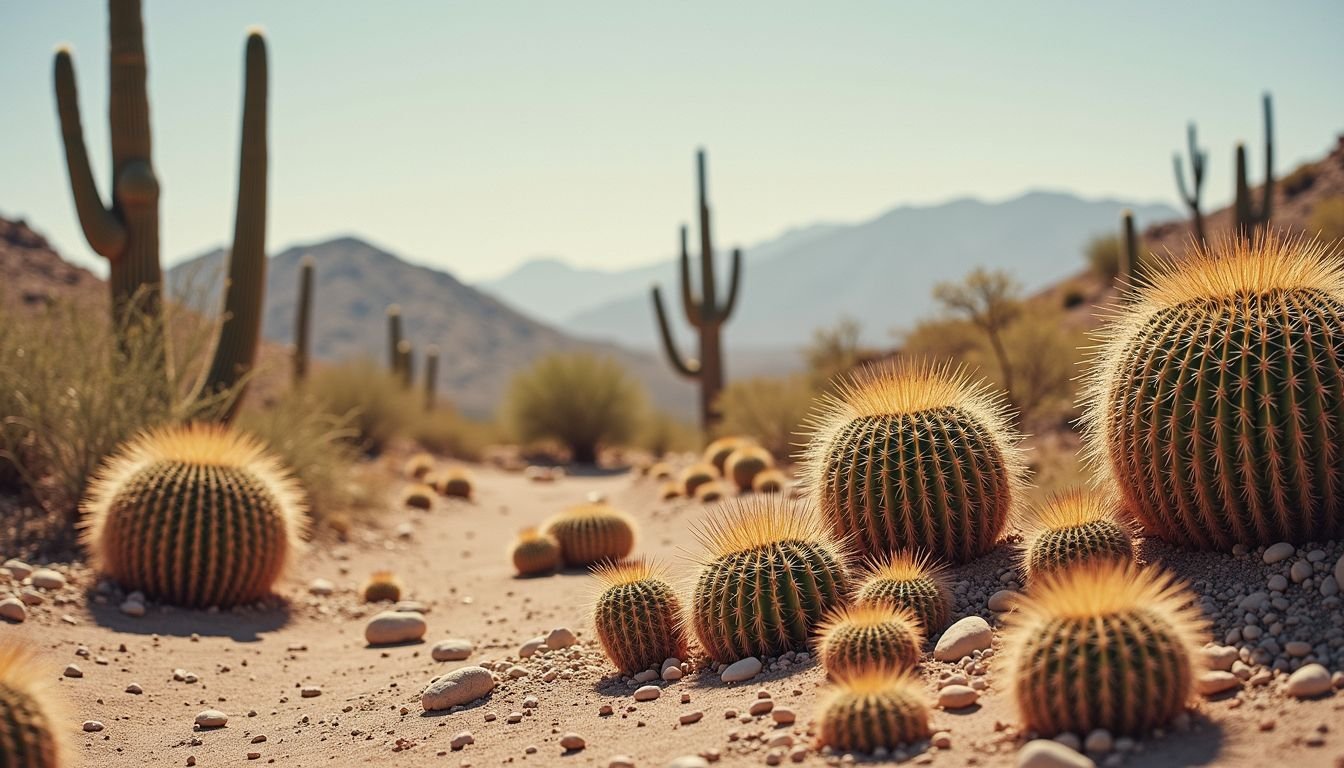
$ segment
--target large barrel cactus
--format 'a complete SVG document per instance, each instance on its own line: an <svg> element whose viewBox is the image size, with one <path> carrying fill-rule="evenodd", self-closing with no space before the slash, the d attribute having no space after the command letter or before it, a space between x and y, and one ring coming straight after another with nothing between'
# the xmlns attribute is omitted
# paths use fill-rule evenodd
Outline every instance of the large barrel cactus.
<svg viewBox="0 0 1344 768"><path fill-rule="evenodd" d="M660 567L647 561L638 560L619 564L608 563L595 568L593 573L601 589L594 606L594 622L599 639L607 655L623 674L633 675L648 669L657 669L668 658L688 659L688 646L682 620L680 599Z"/></svg>
<svg viewBox="0 0 1344 768"><path fill-rule="evenodd" d="M827 612L843 604L851 585L844 551L811 509L778 496L757 496L716 507L695 533L706 549L693 593L691 623L703 649L715 661L727 663L749 656L768 656L804 648Z"/></svg>
<svg viewBox="0 0 1344 768"><path fill-rule="evenodd" d="M1336 538L1344 533L1344 274L1339 256L1315 242L1266 236L1253 241L1231 238L1194 252L1183 261L1160 264L1102 332L1102 344L1094 364L1086 414L1090 450L1098 466L1114 475L1127 504L1147 532L1173 543L1196 548L1230 550L1235 544L1260 545L1284 540L1296 543Z"/></svg>
<svg viewBox="0 0 1344 768"><path fill-rule="evenodd" d="M1207 625L1195 604L1194 594L1159 570L1100 560L1042 576L1008 616L1009 627L1004 644L1010 683L1023 727L1048 737L1063 732L1086 734L1101 727L1116 735L1138 735L1167 723L1184 709L1191 693L1198 650L1207 639Z"/></svg>
<svg viewBox="0 0 1344 768"><path fill-rule="evenodd" d="M827 396L811 420L814 431L806 455L807 475L821 512L837 535L851 537L862 553L876 557L906 548L918 548L943 561L964 562L988 552L1001 536L1025 474L1016 432L1009 425L1003 400L956 368L903 360L871 368L842 387L837 396Z"/></svg>
<svg viewBox="0 0 1344 768"><path fill-rule="evenodd" d="M195 424L147 431L125 444L102 466L84 502L83 542L95 566L127 590L140 590L153 599L184 607L226 607L255 601L269 594L292 554L301 547L301 536L306 524L306 496L287 469L255 439L222 426Z"/></svg>
<svg viewBox="0 0 1344 768"><path fill-rule="evenodd" d="M65 719L41 672L41 667L34 665L32 655L16 646L0 646L0 768L60 768L65 765L62 741L57 734L65 731Z"/></svg>

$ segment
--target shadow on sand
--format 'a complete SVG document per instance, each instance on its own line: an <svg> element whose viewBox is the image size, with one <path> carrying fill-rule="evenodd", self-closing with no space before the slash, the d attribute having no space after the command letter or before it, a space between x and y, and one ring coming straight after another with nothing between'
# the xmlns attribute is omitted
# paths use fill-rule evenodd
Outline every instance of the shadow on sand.
<svg viewBox="0 0 1344 768"><path fill-rule="evenodd" d="M237 642L258 642L263 633L274 632L287 625L291 617L291 610L288 601L278 600L264 609L224 610L216 612L175 608L166 612L154 606L142 618L124 615L115 605L101 605L90 599L88 607L96 623L115 632L142 635L154 634L183 637L195 634L207 637L228 637Z"/></svg>

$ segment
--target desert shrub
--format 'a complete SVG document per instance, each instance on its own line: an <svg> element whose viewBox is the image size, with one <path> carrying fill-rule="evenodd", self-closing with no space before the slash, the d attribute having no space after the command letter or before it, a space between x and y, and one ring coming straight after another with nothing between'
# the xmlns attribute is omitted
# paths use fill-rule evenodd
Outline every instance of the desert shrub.
<svg viewBox="0 0 1344 768"><path fill-rule="evenodd" d="M723 415L720 431L724 434L742 435L754 438L775 456L781 459L791 457L801 440L800 434L804 432L804 423L812 408L816 394L807 375L796 375L788 377L758 377L731 382L719 396L719 407Z"/></svg>
<svg viewBox="0 0 1344 768"><path fill-rule="evenodd" d="M610 446L624 443L634 437L644 406L645 399L641 389L614 360L580 352L555 354L542 359L527 370L516 375L511 383L505 405L506 419L520 441L526 442L550 438L562 443L569 449L571 461L588 464L595 463L599 446Z"/></svg>
<svg viewBox="0 0 1344 768"><path fill-rule="evenodd" d="M415 419L408 436L424 449L432 453L468 461L480 461L488 445L497 441L497 430L493 424L470 420L450 408L441 404L432 411L423 411Z"/></svg>
<svg viewBox="0 0 1344 768"><path fill-rule="evenodd" d="M1315 165L1311 163L1305 163L1297 168L1282 179L1280 183L1285 195L1290 198L1294 197L1310 188L1315 183L1318 173Z"/></svg>
<svg viewBox="0 0 1344 768"><path fill-rule="evenodd" d="M843 317L835 325L814 330L812 340L802 351L809 375L809 384L817 392L831 392L837 383L873 352L860 344L861 326L855 318Z"/></svg>
<svg viewBox="0 0 1344 768"><path fill-rule="evenodd" d="M420 407L412 392L408 392L391 373L370 361L358 361L316 370L306 385L312 396L333 417L351 419L350 424L354 431L350 438L360 449L372 455L381 453L390 440L407 432L414 422Z"/></svg>
<svg viewBox="0 0 1344 768"><path fill-rule="evenodd" d="M694 451L700 447L702 439L699 430L690 424L656 408L650 408L644 417L638 439L639 446L650 452L655 457L661 457L670 452Z"/></svg>
<svg viewBox="0 0 1344 768"><path fill-rule="evenodd" d="M1334 196L1326 199L1318 203L1313 209L1307 229L1309 234L1319 234L1322 240L1329 242L1339 242L1344 241L1344 196Z"/></svg>
<svg viewBox="0 0 1344 768"><path fill-rule="evenodd" d="M1086 302L1086 297L1082 290L1078 288L1069 288L1064 293L1062 299L1062 306L1066 309L1071 309L1079 306Z"/></svg>
<svg viewBox="0 0 1344 768"><path fill-rule="evenodd" d="M1118 235L1105 235L1096 237L1089 241L1085 249L1085 256L1089 267L1095 276L1104 281L1111 281L1118 275L1121 258L1124 246L1122 237Z"/></svg>

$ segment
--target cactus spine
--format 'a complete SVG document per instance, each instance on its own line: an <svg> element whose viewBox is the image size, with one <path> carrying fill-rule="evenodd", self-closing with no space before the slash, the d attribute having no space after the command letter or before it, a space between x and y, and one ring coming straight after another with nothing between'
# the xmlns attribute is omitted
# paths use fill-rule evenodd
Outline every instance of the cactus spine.
<svg viewBox="0 0 1344 768"><path fill-rule="evenodd" d="M817 741L819 747L828 747L840 751L872 754L879 749L890 750L928 738L930 734L928 711L922 682L908 671L902 672L874 665L861 671L840 676L833 692L819 705Z"/></svg>
<svg viewBox="0 0 1344 768"><path fill-rule="evenodd" d="M688 646L682 621L680 600L660 567L643 560L627 563L607 563L594 569L593 574L602 589L595 602L594 622L599 639L608 657L624 675L633 675L648 669L658 669L665 660L671 658L684 659L688 657Z"/></svg>
<svg viewBox="0 0 1344 768"><path fill-rule="evenodd" d="M1258 210L1251 198L1251 189L1247 179L1245 144L1237 143L1235 157L1235 176L1236 180L1234 205L1236 236L1250 237L1266 233L1271 215L1274 184L1273 165L1273 128L1271 96L1266 92L1262 98L1265 139L1265 178Z"/></svg>
<svg viewBox="0 0 1344 768"><path fill-rule="evenodd" d="M743 492L752 490L754 478L760 473L773 467L774 461L773 456L765 449L756 445L745 445L733 451L729 456L725 464L724 476L735 484Z"/></svg>
<svg viewBox="0 0 1344 768"><path fill-rule="evenodd" d="M1004 646L1015 700L1023 727L1049 737L1062 732L1085 733L1101 727L1116 735L1136 736L1167 723L1184 709L1192 690L1195 659L1207 633L1207 624L1194 604L1195 595L1160 571L1102 561L1043 576L1009 616Z"/></svg>
<svg viewBox="0 0 1344 768"><path fill-rule="evenodd" d="M526 528L521 532L511 551L511 558L516 570L521 576L530 577L548 574L556 570L561 565L561 551L559 542L551 534L538 532L536 528Z"/></svg>
<svg viewBox="0 0 1344 768"><path fill-rule="evenodd" d="M299 296L296 309L295 336L293 359L293 372L296 383L306 379L310 363L311 323L314 261L311 255L305 255L300 264L299 281Z"/></svg>
<svg viewBox="0 0 1344 768"><path fill-rule="evenodd" d="M678 351L667 318L659 287L652 288L652 300L666 355L675 369L684 376L699 381L702 428L708 433L721 417L716 402L724 382L721 343L722 328L731 316L738 297L742 261L740 249L733 249L731 275L727 296L720 301L716 288L716 280L705 167L705 153L703 149L697 151L697 178L698 182L701 292L697 299L692 285L686 226L681 226L680 278L682 303L688 320L699 332L699 359L684 359Z"/></svg>
<svg viewBox="0 0 1344 768"><path fill-rule="evenodd" d="M628 516L603 502L575 506L553 517L543 529L554 536L560 545L562 558L567 566L586 566L606 560L617 561L625 558L634 548L634 521Z"/></svg>
<svg viewBox="0 0 1344 768"><path fill-rule="evenodd" d="M0 646L0 768L60 768L66 765L62 741L57 735L65 720L62 708L50 692L50 687L39 674L40 666L35 664L31 653L16 646Z"/></svg>
<svg viewBox="0 0 1344 768"><path fill-rule="evenodd" d="M306 518L306 499L290 472L256 440L218 425L195 424L147 431L122 446L100 469L83 504L82 541L97 568L128 590L140 590L152 598L185 607L225 607L257 601L268 594L294 552L299 551Z"/></svg>
<svg viewBox="0 0 1344 768"><path fill-rule="evenodd" d="M425 368L425 411L432 411L436 408L437 390L437 375L439 359L439 348L435 345L431 345L426 349Z"/></svg>
<svg viewBox="0 0 1344 768"><path fill-rule="evenodd" d="M1021 546L1024 572L1029 580L1079 564L1101 560L1112 560L1123 564L1134 561L1134 547L1128 523L1122 518L1118 500L1108 494L1075 488L1055 494L1029 512L1022 525L1023 539Z"/></svg>
<svg viewBox="0 0 1344 768"><path fill-rule="evenodd" d="M812 416L813 435L806 453L806 473L822 513L837 535L851 537L864 554L874 558L903 548L919 548L944 561L965 562L990 551L1002 533L1026 472L1018 446L1020 437L1009 424L1001 395L991 395L984 383L974 383L958 368L902 360L872 368L840 387L838 395L823 398L821 409Z"/></svg>
<svg viewBox="0 0 1344 768"><path fill-rule="evenodd" d="M1205 241L1205 229L1203 215L1200 205L1207 153L1197 146L1196 125L1192 122L1187 125L1187 144L1190 157L1192 186L1187 189L1180 153L1173 153L1173 165L1179 193L1185 203L1191 210L1194 235L1198 244ZM1131 260L1131 264L1137 263Z"/></svg>
<svg viewBox="0 0 1344 768"><path fill-rule="evenodd" d="M918 664L925 635L919 620L914 613L906 609L896 609L880 603L840 608L828 614L818 631L817 650L822 665L831 674L855 673L876 665L886 665L898 670L912 669Z"/></svg>
<svg viewBox="0 0 1344 768"><path fill-rule="evenodd" d="M694 631L706 653L717 662L729 663L748 656L767 656L805 648L812 633L828 611L844 603L850 586L844 551L811 508L777 497L762 496L725 504L715 509L695 533L706 550L694 590L691 614Z"/></svg>
<svg viewBox="0 0 1344 768"><path fill-rule="evenodd" d="M1102 344L1093 363L1084 416L1089 451L1095 465L1115 478L1126 506L1148 533L1187 547L1228 550L1238 543L1249 545L1330 540L1344 533L1344 351L1339 342L1339 318L1344 315L1344 266L1320 243L1266 237L1255 240L1223 240L1189 255L1183 262L1158 265L1130 303L1101 331Z"/></svg>
<svg viewBox="0 0 1344 768"><path fill-rule="evenodd" d="M162 275L159 257L159 183L152 164L146 62L140 0L109 0L109 115L113 173L111 206L104 206L94 181L83 137L73 63L69 49L57 51L54 68L55 91L71 187L77 214L90 247L108 260L114 312L118 315L133 307L157 327L162 325L161 291ZM256 30L249 32L246 44L241 150L236 215L220 332L215 340L212 359L194 390L195 397L231 396L219 414L225 422L234 418L258 347L266 273L265 244L267 188L267 59L264 37ZM168 376L165 350L163 369Z"/></svg>
<svg viewBox="0 0 1344 768"><path fill-rule="evenodd" d="M946 566L932 562L928 555L905 550L870 562L853 600L857 606L882 605L898 610L907 610L914 614L926 636L939 632L948 624L952 607L952 600Z"/></svg>

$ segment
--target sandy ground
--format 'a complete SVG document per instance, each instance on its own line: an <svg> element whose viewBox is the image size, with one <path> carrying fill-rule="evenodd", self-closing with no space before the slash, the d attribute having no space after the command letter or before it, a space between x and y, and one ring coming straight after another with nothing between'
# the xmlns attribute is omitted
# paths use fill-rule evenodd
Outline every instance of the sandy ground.
<svg viewBox="0 0 1344 768"><path fill-rule="evenodd" d="M386 762L401 765L607 765L615 755L629 755L637 766L661 766L680 755L717 754L720 765L765 765L774 740L785 764L824 765L841 757L802 749L824 677L813 660L765 673L746 683L724 685L712 669L699 669L665 687L660 699L636 704L631 686L607 664L597 664L589 607L594 588L588 575L576 572L525 581L513 577L505 552L515 532L598 490L638 518L641 527L637 553L659 557L688 579L697 545L688 530L703 508L654 501L654 483L624 475L567 478L547 485L484 468L478 473L479 496L473 504L438 502L433 510L389 513L376 531L357 531L350 544L320 544L302 558L280 589L284 601L265 610L210 613L154 608L138 619L120 613L116 594L100 594L97 579L81 566L60 566L70 584L32 607L24 624L0 623L0 638L35 648L68 707L70 750L95 766L269 764L315 766ZM1271 681L1200 702L1171 733L1150 735L1128 752L1110 754L1111 765L1327 766L1344 764L1344 691L1302 702L1282 694L1283 674ZM949 749L920 745L890 757L921 765L1012 765L1020 742L1012 706L990 658L978 668L987 684L976 706L953 713L933 709L933 727L950 732ZM459 666L516 660L522 642L559 626L573 629L580 645L519 662L530 675L501 682L487 699L456 713L424 714L418 698L431 677ZM408 597L426 604L429 629L425 642L389 648L367 648L362 635L367 618L379 609L359 603L355 590L367 574L388 567L408 584ZM1012 583L1011 550L1007 547L959 572L958 613L989 614L983 594ZM1197 573L1239 573L1237 587L1206 595L1210 605L1230 605L1265 576L1255 552L1241 558L1200 556ZM476 652L467 662L434 662L429 654L433 643L452 636L473 640ZM798 716L791 726L744 714L761 690ZM931 705L951 666L927 660L923 667ZM229 714L227 727L203 731L194 725L195 714L209 707ZM311 596L307 585L320 576L338 585L331 597ZM586 748L566 751L559 742L568 731L582 735ZM1147 557L1178 562L1180 555L1148 546ZM468 730L475 742L454 751L449 741ZM698 709L704 719L681 726L680 716ZM103 723L101 732L81 732L86 719ZM79 666L83 677L62 676L67 663ZM174 679L175 669L195 675L195 683ZM547 668L571 673L545 683ZM303 686L321 686L316 697L301 696ZM1322 633L1327 622L1297 629ZM397 535L401 523L410 523L410 537Z"/></svg>

